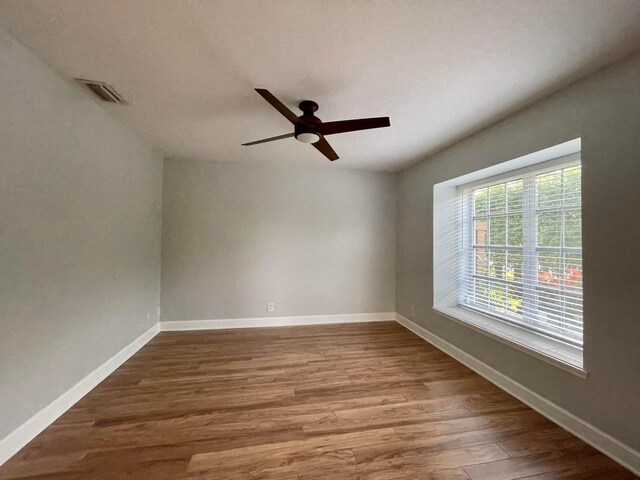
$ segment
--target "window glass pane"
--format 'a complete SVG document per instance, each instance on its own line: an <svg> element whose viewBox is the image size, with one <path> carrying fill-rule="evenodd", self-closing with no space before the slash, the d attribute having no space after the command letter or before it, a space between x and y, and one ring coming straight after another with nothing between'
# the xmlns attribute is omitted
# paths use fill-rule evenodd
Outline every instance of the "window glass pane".
<svg viewBox="0 0 640 480"><path fill-rule="evenodd" d="M564 236L564 246L569 247L581 247L582 242L581 231L581 209L573 209L565 211Z"/></svg>
<svg viewBox="0 0 640 480"><path fill-rule="evenodd" d="M538 254L538 270L537 279L538 285L542 285L551 288L559 288L562 284L564 273L562 253L542 252Z"/></svg>
<svg viewBox="0 0 640 480"><path fill-rule="evenodd" d="M563 170L565 194L564 192L564 205L579 205L581 202L581 167L580 165L567 168Z"/></svg>
<svg viewBox="0 0 640 480"><path fill-rule="evenodd" d="M560 169L549 173L541 174L536 177L537 205L538 209L552 208L561 206L563 197L562 178L562 173Z"/></svg>
<svg viewBox="0 0 640 480"><path fill-rule="evenodd" d="M560 327L563 316L563 306L562 295L558 293L543 290L538 292L537 296L538 314L538 321L549 326L556 327Z"/></svg>
<svg viewBox="0 0 640 480"><path fill-rule="evenodd" d="M492 245L498 245L502 246L506 244L506 217L490 217L490 242L488 242Z"/></svg>
<svg viewBox="0 0 640 480"><path fill-rule="evenodd" d="M581 335L583 330L582 319L582 303L580 297L572 294L565 294L563 298L564 300L564 307L561 326L566 333L570 333L573 337Z"/></svg>
<svg viewBox="0 0 640 480"><path fill-rule="evenodd" d="M508 285L506 291L507 309L507 313L508 313L517 317L522 317L523 297L523 292L521 287L516 286L512 285Z"/></svg>
<svg viewBox="0 0 640 480"><path fill-rule="evenodd" d="M474 269L475 275L488 276L488 251L485 249L475 249L474 260Z"/></svg>
<svg viewBox="0 0 640 480"><path fill-rule="evenodd" d="M463 248L471 264L464 274L464 296L461 302L503 319L518 322L525 328L533 326L561 339L582 343L582 288L583 282L582 261L581 168L577 165L543 172L528 171L510 179L472 190L473 215L467 214L464 227L465 233L472 229L473 235L465 235Z"/></svg>
<svg viewBox="0 0 640 480"><path fill-rule="evenodd" d="M565 254L565 277L564 282L566 290L580 292L582 289L582 254Z"/></svg>
<svg viewBox="0 0 640 480"><path fill-rule="evenodd" d="M507 218L507 245L512 246L522 246L523 242L523 232L522 215L512 215Z"/></svg>
<svg viewBox="0 0 640 480"><path fill-rule="evenodd" d="M505 308L506 302L506 297L505 284L501 283L502 282L489 281L489 305L491 309L503 313L507 310Z"/></svg>
<svg viewBox="0 0 640 480"><path fill-rule="evenodd" d="M551 211L538 214L537 229L537 242L538 246L561 247L562 212L556 211Z"/></svg>
<svg viewBox="0 0 640 480"><path fill-rule="evenodd" d="M523 278L523 255L522 251L510 250L507 253L507 269L506 278L511 281L522 282Z"/></svg>
<svg viewBox="0 0 640 480"><path fill-rule="evenodd" d="M507 203L507 210L510 212L518 212L522 210L523 194L523 181L521 179L514 181L506 183Z"/></svg>
<svg viewBox="0 0 640 480"><path fill-rule="evenodd" d="M488 281L484 279L474 279L474 301L476 305L488 307L489 301L489 292Z"/></svg>
<svg viewBox="0 0 640 480"><path fill-rule="evenodd" d="M502 213L504 212L506 207L506 203L505 184L500 184L489 187L489 211L491 214Z"/></svg>
<svg viewBox="0 0 640 480"><path fill-rule="evenodd" d="M506 262L506 251L500 250L490 249L489 266L489 277L505 278Z"/></svg>
<svg viewBox="0 0 640 480"><path fill-rule="evenodd" d="M474 220L474 243L477 245L486 245L488 240L487 236L488 230L488 219L484 218L485 219L478 219Z"/></svg>
<svg viewBox="0 0 640 480"><path fill-rule="evenodd" d="M483 188L474 190L473 194L474 200L474 216L482 216L488 214L488 188Z"/></svg>

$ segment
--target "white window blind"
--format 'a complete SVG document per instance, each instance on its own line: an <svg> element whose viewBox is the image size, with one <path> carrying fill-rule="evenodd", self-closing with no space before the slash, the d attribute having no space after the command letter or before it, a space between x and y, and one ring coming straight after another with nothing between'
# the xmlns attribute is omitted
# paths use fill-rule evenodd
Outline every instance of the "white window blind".
<svg viewBox="0 0 640 480"><path fill-rule="evenodd" d="M509 177L497 179L482 185L461 188L462 202L462 246L459 300L461 305L578 345L582 344L583 322L581 209L581 167L579 161L561 165L550 165Z"/></svg>

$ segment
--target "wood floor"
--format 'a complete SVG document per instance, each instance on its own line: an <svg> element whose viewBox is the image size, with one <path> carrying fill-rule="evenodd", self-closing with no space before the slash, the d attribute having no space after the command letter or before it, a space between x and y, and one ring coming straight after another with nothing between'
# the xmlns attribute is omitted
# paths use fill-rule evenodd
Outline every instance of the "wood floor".
<svg viewBox="0 0 640 480"><path fill-rule="evenodd" d="M0 469L0 479L132 479L208 479L341 479L502 480L601 479L624 480L635 476L394 322L300 327L161 333Z"/></svg>

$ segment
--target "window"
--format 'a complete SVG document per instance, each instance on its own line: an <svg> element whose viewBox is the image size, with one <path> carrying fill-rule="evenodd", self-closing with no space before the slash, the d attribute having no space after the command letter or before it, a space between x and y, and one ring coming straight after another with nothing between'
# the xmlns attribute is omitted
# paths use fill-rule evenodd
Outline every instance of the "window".
<svg viewBox="0 0 640 480"><path fill-rule="evenodd" d="M581 139L578 138L437 183L433 188L433 311L439 315L529 355L583 378L587 378L583 352L583 328L581 194Z"/></svg>
<svg viewBox="0 0 640 480"><path fill-rule="evenodd" d="M578 346L582 344L583 321L581 207L581 167L579 160L568 163L550 162L507 175L486 183L459 187L462 204L462 233L458 298L459 305L527 328Z"/></svg>

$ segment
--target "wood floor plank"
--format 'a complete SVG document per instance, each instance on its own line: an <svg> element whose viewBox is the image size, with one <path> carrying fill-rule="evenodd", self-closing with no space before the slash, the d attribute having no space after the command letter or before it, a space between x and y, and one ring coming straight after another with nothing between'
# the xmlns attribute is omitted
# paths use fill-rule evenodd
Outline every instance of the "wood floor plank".
<svg viewBox="0 0 640 480"><path fill-rule="evenodd" d="M584 443L578 446L565 449L550 449L546 452L534 454L522 457L514 457L490 463L479 464L465 467L466 472L472 480L514 480L529 476L543 474L550 474L574 463L589 462L595 456L600 455Z"/></svg>
<svg viewBox="0 0 640 480"><path fill-rule="evenodd" d="M0 467L0 480L118 480L322 480L513 480L517 479L538 480L628 480L635 476L396 323L395 322L187 332L162 332L4 465Z"/></svg>

